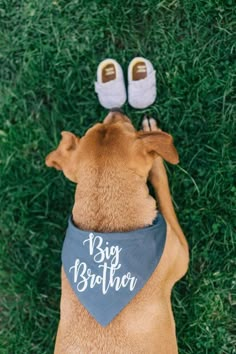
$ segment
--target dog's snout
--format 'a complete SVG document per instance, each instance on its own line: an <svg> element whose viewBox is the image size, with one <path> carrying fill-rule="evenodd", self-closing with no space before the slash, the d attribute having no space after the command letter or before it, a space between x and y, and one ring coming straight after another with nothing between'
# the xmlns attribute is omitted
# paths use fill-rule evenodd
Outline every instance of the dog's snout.
<svg viewBox="0 0 236 354"><path fill-rule="evenodd" d="M106 123L115 123L119 121L128 122L130 123L130 121L128 117L124 114L121 108L112 108L103 122Z"/></svg>
<svg viewBox="0 0 236 354"><path fill-rule="evenodd" d="M123 114L123 110L122 109L118 107L113 107L115 108L111 108L110 111L111 112L117 112Z"/></svg>

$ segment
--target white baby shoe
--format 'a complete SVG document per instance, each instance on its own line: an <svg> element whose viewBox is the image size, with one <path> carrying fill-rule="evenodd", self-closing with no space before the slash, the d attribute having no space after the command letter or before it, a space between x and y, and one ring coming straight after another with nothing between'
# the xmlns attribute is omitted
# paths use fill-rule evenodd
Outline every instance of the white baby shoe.
<svg viewBox="0 0 236 354"><path fill-rule="evenodd" d="M153 104L156 98L156 72L153 67L150 61L144 58L140 57L135 57L130 63L128 69L128 97L129 103L132 107L142 109L147 107Z"/></svg>
<svg viewBox="0 0 236 354"><path fill-rule="evenodd" d="M99 65L97 69L97 82L95 82L95 90L98 96L99 101L101 105L105 108L110 109L116 107L121 107L125 102L127 97L126 95L126 91L123 73L122 69L118 62L113 59L104 59Z"/></svg>

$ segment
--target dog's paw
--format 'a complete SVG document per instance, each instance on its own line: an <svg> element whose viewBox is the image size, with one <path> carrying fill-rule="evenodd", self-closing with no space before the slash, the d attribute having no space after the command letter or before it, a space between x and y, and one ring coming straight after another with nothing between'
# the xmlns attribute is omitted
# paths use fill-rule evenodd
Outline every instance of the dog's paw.
<svg viewBox="0 0 236 354"><path fill-rule="evenodd" d="M161 129L159 128L155 119L151 117L150 118L145 115L142 122L142 126L144 131L161 131Z"/></svg>

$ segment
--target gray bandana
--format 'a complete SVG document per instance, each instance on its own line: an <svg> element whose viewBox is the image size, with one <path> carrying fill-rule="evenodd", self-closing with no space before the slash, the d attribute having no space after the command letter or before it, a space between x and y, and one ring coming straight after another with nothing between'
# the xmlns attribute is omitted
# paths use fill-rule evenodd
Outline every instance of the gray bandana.
<svg viewBox="0 0 236 354"><path fill-rule="evenodd" d="M143 287L153 273L161 258L164 248L166 237L166 224L164 219L159 212L157 217L151 226L128 232L124 232L104 233L92 231L85 231L81 230L74 225L70 217L62 252L62 261L64 270L72 288L77 296L79 300L88 311L102 326L106 326L131 300Z"/></svg>

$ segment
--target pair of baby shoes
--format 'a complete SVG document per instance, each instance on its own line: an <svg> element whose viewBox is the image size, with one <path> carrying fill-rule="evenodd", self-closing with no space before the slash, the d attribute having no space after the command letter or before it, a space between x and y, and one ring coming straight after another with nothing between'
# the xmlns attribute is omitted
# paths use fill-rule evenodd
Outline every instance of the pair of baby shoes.
<svg viewBox="0 0 236 354"><path fill-rule="evenodd" d="M141 57L135 57L130 63L128 69L128 100L130 105L135 108L142 109L147 107L154 103L156 96L156 73L150 61ZM97 82L95 82L95 90L98 96L99 101L102 106L108 109L116 107L120 107L126 102L127 96L123 72L121 67L117 61L113 59L104 59L99 65L97 71Z"/></svg>

